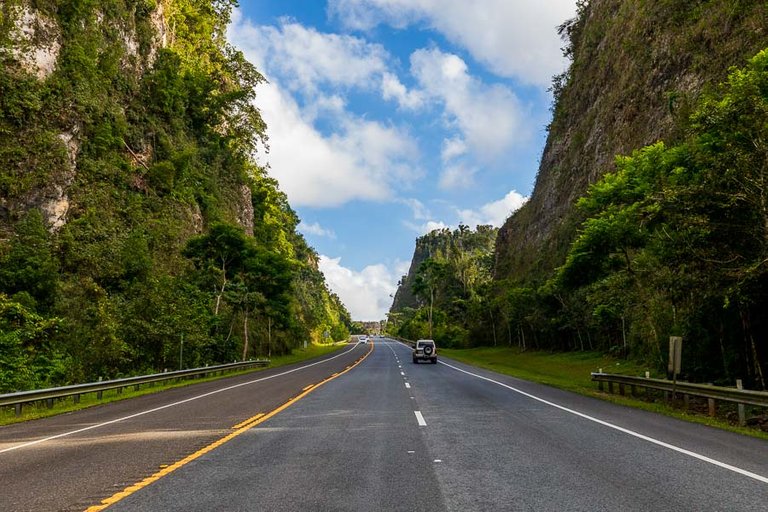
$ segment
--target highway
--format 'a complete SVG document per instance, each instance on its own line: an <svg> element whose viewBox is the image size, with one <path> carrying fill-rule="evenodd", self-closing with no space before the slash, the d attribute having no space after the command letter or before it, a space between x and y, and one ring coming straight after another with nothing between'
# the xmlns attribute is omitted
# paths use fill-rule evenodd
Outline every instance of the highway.
<svg viewBox="0 0 768 512"><path fill-rule="evenodd" d="M90 411L0 429L0 510L86 510L134 511L371 510L435 511L500 510L645 511L649 510L732 511L766 510L768 499L768 442L560 391L441 358L438 365L411 363L409 348L397 342L378 339L373 345L359 345L330 361L283 375L286 369L270 370L272 378L226 390L230 386L269 376L266 371L165 393L100 407L98 419ZM215 394L58 439L28 444L52 435L169 404L218 390Z"/></svg>

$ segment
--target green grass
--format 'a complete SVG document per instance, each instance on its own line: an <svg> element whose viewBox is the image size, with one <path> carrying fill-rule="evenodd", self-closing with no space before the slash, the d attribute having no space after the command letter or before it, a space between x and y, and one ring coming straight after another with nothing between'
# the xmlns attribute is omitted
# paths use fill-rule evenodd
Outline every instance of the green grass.
<svg viewBox="0 0 768 512"><path fill-rule="evenodd" d="M590 373L599 371L627 375L644 376L646 371L651 371L651 377L664 378L650 369L630 361L615 359L600 353L588 352L555 353L531 351L521 352L518 348L483 347L471 349L440 349L440 354L453 359L508 375L601 399L622 405L650 411L688 421L707 425L759 438L768 439L768 433L753 428L741 427L729 421L721 414L731 412L736 406L719 402L718 409L721 415L714 418L693 412L687 412L660 401L651 401L599 391L596 383L592 382Z"/></svg>
<svg viewBox="0 0 768 512"><path fill-rule="evenodd" d="M35 419L51 416L117 401L159 392L169 389L188 386L194 384L211 381L288 365L317 357L339 350L344 347L347 343L324 345L310 344L306 349L302 348L294 349L291 354L278 356L272 358L268 367L229 372L219 376L158 383L151 387L145 384L137 392L131 385L120 393L116 390L104 391L102 399L97 399L95 392L82 395L79 403L75 404L72 397L55 401L52 408L48 408L44 402L37 402L33 404L24 404L21 416L16 417L13 406L0 408L0 426Z"/></svg>

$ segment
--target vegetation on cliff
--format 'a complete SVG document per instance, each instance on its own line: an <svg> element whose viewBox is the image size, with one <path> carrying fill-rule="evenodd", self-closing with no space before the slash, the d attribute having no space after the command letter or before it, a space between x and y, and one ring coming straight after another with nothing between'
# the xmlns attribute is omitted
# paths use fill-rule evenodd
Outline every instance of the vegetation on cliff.
<svg viewBox="0 0 768 512"><path fill-rule="evenodd" d="M445 346L464 347L470 345L472 339L489 325L494 326L493 313L487 299L492 276L493 252L497 229L490 226L480 226L474 231L463 225L452 231L448 229L435 230L417 239L415 261L418 255L418 265L403 277L398 295L405 295L402 289L408 285L415 301L415 307L404 305L390 310L387 327L389 331L411 339L424 338L438 339Z"/></svg>
<svg viewBox="0 0 768 512"><path fill-rule="evenodd" d="M472 335L464 338L470 346L505 344L543 350L598 350L643 360L661 370L665 368L669 335L683 336L683 378L731 384L740 377L752 388L765 389L768 366L768 343L764 315L768 302L768 282L765 269L768 258L768 156L765 127L768 116L768 52L759 50L767 43L768 9L763 2L623 2L596 0L579 4L579 17L561 27L570 42L565 51L575 59L569 71L555 80L556 106L540 172L531 202L512 217L499 232L492 271L494 280L477 299L486 312ZM455 339L436 331L436 341L452 346ZM461 323L464 319L448 314L449 322Z"/></svg>
<svg viewBox="0 0 768 512"><path fill-rule="evenodd" d="M299 220L275 182L253 162L252 153L266 143L266 128L254 103L255 87L264 77L225 41L224 34L234 2L193 0L130 0L51 2L13 0L0 7L0 311L0 392L228 361L248 357L286 352L303 342L346 338L351 321L339 298L329 292L317 267L317 255L296 230ZM41 48L54 57L55 67L30 66L29 55L41 55Z"/></svg>

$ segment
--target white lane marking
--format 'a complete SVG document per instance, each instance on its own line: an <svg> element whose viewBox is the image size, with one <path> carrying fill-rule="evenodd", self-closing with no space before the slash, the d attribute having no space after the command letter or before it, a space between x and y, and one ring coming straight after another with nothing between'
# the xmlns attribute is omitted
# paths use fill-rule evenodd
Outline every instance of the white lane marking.
<svg viewBox="0 0 768 512"><path fill-rule="evenodd" d="M434 462L436 463L440 463L443 461L440 459L435 459Z"/></svg>
<svg viewBox="0 0 768 512"><path fill-rule="evenodd" d="M0 450L0 454L18 449L69 436L138 417L172 407L230 390L244 386L268 380L285 375L317 365L322 364L344 355L357 348L357 344L348 350L324 360L309 364L270 376L230 386L186 399L151 409L98 424L32 441L13 446Z"/></svg>
<svg viewBox="0 0 768 512"><path fill-rule="evenodd" d="M405 376L404 372L400 371L402 372L400 372L401 376Z"/></svg>
<svg viewBox="0 0 768 512"><path fill-rule="evenodd" d="M580 417L599 424L619 431L654 444L686 455L759 481L764 483L768 483L768 478L757 474L728 464L705 456L700 454L653 438L608 422L560 405L538 397L503 383L494 380L462 369L439 360L439 362L448 367L471 376L496 384L532 399Z"/></svg>
<svg viewBox="0 0 768 512"><path fill-rule="evenodd" d="M408 450L407 453L409 454L413 454L416 452L413 450Z"/></svg>
<svg viewBox="0 0 768 512"><path fill-rule="evenodd" d="M405 382L405 387L408 389L412 388L411 387L409 383L407 382Z"/></svg>
<svg viewBox="0 0 768 512"><path fill-rule="evenodd" d="M425 420L421 412L419 411L414 411L419 426L425 426L427 425Z"/></svg>

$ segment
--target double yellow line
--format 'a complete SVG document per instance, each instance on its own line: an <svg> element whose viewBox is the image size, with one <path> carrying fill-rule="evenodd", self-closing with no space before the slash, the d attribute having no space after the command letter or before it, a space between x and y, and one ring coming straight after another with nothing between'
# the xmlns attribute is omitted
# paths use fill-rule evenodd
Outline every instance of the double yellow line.
<svg viewBox="0 0 768 512"><path fill-rule="evenodd" d="M218 440L174 463L163 468L159 471L148 477L101 501L101 503L87 508L85 512L99 512L116 503L194 460L222 445L254 427L266 421L326 383L349 371L363 361L373 350L373 344L370 344L369 350L351 365L318 383L305 387L300 394L268 413L260 413L232 427L234 431Z"/></svg>

